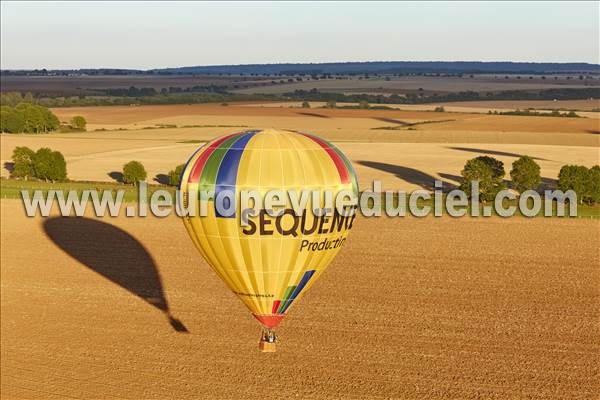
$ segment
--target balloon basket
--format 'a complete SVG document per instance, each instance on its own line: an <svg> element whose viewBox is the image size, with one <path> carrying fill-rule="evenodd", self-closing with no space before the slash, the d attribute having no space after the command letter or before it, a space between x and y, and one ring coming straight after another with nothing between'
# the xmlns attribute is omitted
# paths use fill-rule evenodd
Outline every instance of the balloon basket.
<svg viewBox="0 0 600 400"><path fill-rule="evenodd" d="M268 353L276 352L276 341L277 337L274 332L270 329L263 329L263 330L259 344L259 348L261 352Z"/></svg>

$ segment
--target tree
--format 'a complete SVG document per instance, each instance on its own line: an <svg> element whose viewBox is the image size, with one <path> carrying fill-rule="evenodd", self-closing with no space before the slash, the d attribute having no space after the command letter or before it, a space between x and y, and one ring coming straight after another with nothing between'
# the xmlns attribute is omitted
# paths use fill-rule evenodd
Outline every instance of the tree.
<svg viewBox="0 0 600 400"><path fill-rule="evenodd" d="M308 101L304 101L302 104L302 108L311 108L310 103Z"/></svg>
<svg viewBox="0 0 600 400"><path fill-rule="evenodd" d="M35 106L40 109L43 115L44 119L44 132L57 130L58 129L60 125L60 121L59 120L48 108L40 106Z"/></svg>
<svg viewBox="0 0 600 400"><path fill-rule="evenodd" d="M67 178L66 163L63 155L57 151L53 151L48 148L40 148L35 154L33 158L33 168L35 176L39 179L49 180L53 182L63 180Z"/></svg>
<svg viewBox="0 0 600 400"><path fill-rule="evenodd" d="M586 191L586 187L588 183L588 170L585 166L569 165L564 165L560 170L558 177L558 186L561 191L573 190L576 194L580 203L583 203L583 199Z"/></svg>
<svg viewBox="0 0 600 400"><path fill-rule="evenodd" d="M541 181L539 165L529 156L523 156L513 162L510 173L513 188L522 193L527 190L533 189L533 190L537 189Z"/></svg>
<svg viewBox="0 0 600 400"><path fill-rule="evenodd" d="M74 116L70 121L71 126L76 129L81 131L85 131L87 122L85 118L82 116Z"/></svg>
<svg viewBox="0 0 600 400"><path fill-rule="evenodd" d="M13 133L19 133L24 131L25 122L23 113L19 111L12 107L6 106L2 106L0 110L0 129L2 132Z"/></svg>
<svg viewBox="0 0 600 400"><path fill-rule="evenodd" d="M23 178L27 179L30 177L34 177L34 161L35 153L32 149L22 146L24 147L15 147L12 154L13 167L10 176L16 178Z"/></svg>
<svg viewBox="0 0 600 400"><path fill-rule="evenodd" d="M596 165L589 169L588 174L588 184L587 184L590 202L591 203L600 203L600 166Z"/></svg>
<svg viewBox="0 0 600 400"><path fill-rule="evenodd" d="M178 165L175 169L170 171L168 175L169 181L169 185L174 186L178 186L180 182L180 178L182 173L185 166L185 164L180 164L182 165Z"/></svg>
<svg viewBox="0 0 600 400"><path fill-rule="evenodd" d="M123 182L127 184L132 184L136 187L138 182L146 179L147 173L144 167L140 162L136 161L131 161L124 165L123 170Z"/></svg>
<svg viewBox="0 0 600 400"><path fill-rule="evenodd" d="M481 200L485 201L489 201L493 200L499 191L505 188L503 180L505 173L502 162L494 158L487 156L481 156L467 161L461 173L463 180L460 187L467 195L471 196L471 181L479 181L479 190Z"/></svg>

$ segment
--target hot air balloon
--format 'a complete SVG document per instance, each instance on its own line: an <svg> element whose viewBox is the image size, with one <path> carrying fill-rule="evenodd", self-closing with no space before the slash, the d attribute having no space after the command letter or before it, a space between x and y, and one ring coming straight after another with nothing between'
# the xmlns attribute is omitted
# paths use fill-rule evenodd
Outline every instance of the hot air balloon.
<svg viewBox="0 0 600 400"><path fill-rule="evenodd" d="M273 330L289 311L315 282L343 246L355 219L354 212L317 215L312 212L312 206L306 201L301 217L294 214L292 201L287 197L277 216L261 210L247 219L246 224L242 223L243 210L237 209L234 214L220 210L217 206L220 197L226 190L235 193L235 197L225 202L227 207L237 206L240 192L254 190L264 196L271 190L300 193L303 189L322 193L330 190L334 199L339 192L350 193L355 202L358 196L357 178L352 165L342 152L330 143L314 135L292 131L267 129L246 131L217 138L197 150L188 161L181 176L178 201L185 208L191 207L190 197L196 197L195 215L182 217L185 227L196 247L208 263L231 290L246 306L263 327L259 348L264 351L275 351L276 336ZM324 206L325 195L318 205ZM199 211L204 206L204 215Z"/></svg>

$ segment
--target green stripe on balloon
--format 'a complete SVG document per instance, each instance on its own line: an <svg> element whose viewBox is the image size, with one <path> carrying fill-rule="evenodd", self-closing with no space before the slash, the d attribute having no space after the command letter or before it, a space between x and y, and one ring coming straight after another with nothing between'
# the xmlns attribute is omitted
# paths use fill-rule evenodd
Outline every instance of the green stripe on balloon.
<svg viewBox="0 0 600 400"><path fill-rule="evenodd" d="M220 165L227 151L241 136L234 136L225 141L212 153L202 171L198 188L199 192L204 191L214 190L217 176Z"/></svg>
<svg viewBox="0 0 600 400"><path fill-rule="evenodd" d="M288 286L285 292L284 297L281 301L280 305L277 312L280 313L282 313L285 308L285 305L288 300L296 288L296 285L292 285L294 286Z"/></svg>

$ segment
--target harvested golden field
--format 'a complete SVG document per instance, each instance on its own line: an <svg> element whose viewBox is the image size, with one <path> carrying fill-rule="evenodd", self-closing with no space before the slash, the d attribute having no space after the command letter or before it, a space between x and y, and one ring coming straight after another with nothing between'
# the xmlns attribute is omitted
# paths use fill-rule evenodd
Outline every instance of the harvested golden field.
<svg viewBox="0 0 600 400"><path fill-rule="evenodd" d="M1 386L3 399L105 398L327 398L548 398L595 399L600 389L600 351L599 222L594 220L524 219L380 218L360 219L339 257L277 330L281 340L277 354L261 354L257 348L259 326L198 255L178 218L55 219L26 218L19 200L1 200L1 286ZM170 327L166 314L180 320L179 332Z"/></svg>
<svg viewBox="0 0 600 400"><path fill-rule="evenodd" d="M519 156L526 154L536 158L541 167L542 176L551 183L562 165L576 163L591 166L599 162L600 135L594 133L598 126L598 119L506 116L422 111L409 111L329 109L302 109L285 107L198 105L182 106L107 107L63 108L54 110L62 120L68 121L72 116L82 114L89 120L89 129L112 129L108 131L38 135L2 135L0 156L3 164L10 163L13 149L17 146L27 146L35 150L41 147L49 147L62 152L67 159L69 178L79 180L112 181L111 173L120 171L127 161L138 160L145 165L150 180L184 162L201 143L221 135L246 129L270 127L313 132L337 143L354 163L363 187L368 187L373 179L382 179L387 188L408 190L430 186L434 178L440 178L450 184L455 183L465 161L478 155L492 155L501 159L507 167ZM2 168L2 176L8 176L8 168Z"/></svg>
<svg viewBox="0 0 600 400"><path fill-rule="evenodd" d="M526 109L551 110L555 109L560 110L569 110L590 111L600 109L600 99L589 99L585 100L558 100L554 101L550 100L509 100L458 102L440 103L440 105L461 107L476 109L483 109L487 111L489 109L507 110Z"/></svg>
<svg viewBox="0 0 600 400"><path fill-rule="evenodd" d="M122 126L136 123L142 125L159 120L168 123L183 124L182 120L186 122L193 121L197 123L203 123L206 117L213 117L227 122L232 117L265 117L275 120L286 117L304 118L314 123L319 119L346 118L370 119L402 117L411 120L439 120L446 119L443 114L435 114L421 111L407 112L399 114L393 111L383 110L320 109L299 109L287 107L248 107L249 104L237 104L225 106L210 104L174 105L136 106L73 107L65 108L56 108L51 110L62 120L67 121L74 115L83 115L87 120L89 124L112 125Z"/></svg>
<svg viewBox="0 0 600 400"><path fill-rule="evenodd" d="M181 138L179 129L186 129L192 139L197 138L192 134L197 133L202 139L203 129L233 128L269 128L302 130L316 133L335 141L386 142L449 142L472 143L506 143L600 146L600 123L597 118L566 118L490 115L475 113L450 112L438 113L429 111L407 110L304 109L285 107L250 107L246 105L174 105L166 106L58 108L53 110L62 121L67 121L75 115L83 115L88 121L88 129L128 129L155 128L175 125L179 128L175 131L161 131L163 139L174 133Z"/></svg>

